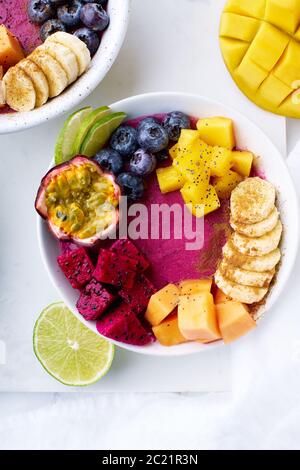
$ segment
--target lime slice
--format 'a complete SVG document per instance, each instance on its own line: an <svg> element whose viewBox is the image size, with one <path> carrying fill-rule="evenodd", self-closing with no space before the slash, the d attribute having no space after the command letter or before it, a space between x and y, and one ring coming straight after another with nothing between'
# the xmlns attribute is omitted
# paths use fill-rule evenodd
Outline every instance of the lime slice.
<svg viewBox="0 0 300 470"><path fill-rule="evenodd" d="M85 138L90 130L98 120L110 113L110 108L106 106L105 106L98 108L93 111L87 116L85 118L82 123L75 139L73 143L73 151L74 155L78 154L80 153L80 149Z"/></svg>
<svg viewBox="0 0 300 470"><path fill-rule="evenodd" d="M85 386L93 383L97 381L107 373L110 368L114 354L114 345L110 343L89 329L61 302L57 302L50 305L43 310L35 324L33 339L34 352L46 371L59 381L66 385L77 386Z"/></svg>
<svg viewBox="0 0 300 470"><path fill-rule="evenodd" d="M92 112L92 108L88 106L77 111L70 115L64 124L58 136L55 147L55 164L60 164L67 161L75 155L75 153L73 153L74 141L80 129L85 118Z"/></svg>
<svg viewBox="0 0 300 470"><path fill-rule="evenodd" d="M95 123L86 136L80 149L80 153L86 156L91 157L95 155L100 149L104 147L111 135L120 125L126 117L126 114L122 112L117 112L104 117Z"/></svg>

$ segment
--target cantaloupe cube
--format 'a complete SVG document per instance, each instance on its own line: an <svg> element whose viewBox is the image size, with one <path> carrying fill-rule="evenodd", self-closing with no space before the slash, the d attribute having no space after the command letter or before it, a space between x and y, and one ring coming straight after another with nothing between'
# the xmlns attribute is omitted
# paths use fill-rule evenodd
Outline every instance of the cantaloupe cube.
<svg viewBox="0 0 300 470"><path fill-rule="evenodd" d="M18 40L3 24L0 27L0 63L5 71L10 67L16 65L20 60L24 58L24 53Z"/></svg>
<svg viewBox="0 0 300 470"><path fill-rule="evenodd" d="M209 185L209 186L204 196L200 202L199 204L186 204L187 208L191 211L194 216L200 218L216 210L220 207L220 202L215 189L212 185Z"/></svg>
<svg viewBox="0 0 300 470"><path fill-rule="evenodd" d="M233 171L229 170L227 174L221 177L216 177L213 183L213 187L214 186L218 196L221 199L229 199L231 195L231 193L236 187L243 179L243 177L237 173Z"/></svg>
<svg viewBox="0 0 300 470"><path fill-rule="evenodd" d="M299 24L300 14L300 4L298 0L268 0L266 3L265 19L276 26L290 33L294 33L296 29Z"/></svg>
<svg viewBox="0 0 300 470"><path fill-rule="evenodd" d="M220 30L220 37L227 37L239 39L248 42L252 41L260 25L260 21L256 19L247 17L232 13L224 12L221 17Z"/></svg>
<svg viewBox="0 0 300 470"><path fill-rule="evenodd" d="M187 182L180 191L184 200L185 204L200 204L203 200L209 185L210 175L210 170L204 172L196 177L196 182L193 183Z"/></svg>
<svg viewBox="0 0 300 470"><path fill-rule="evenodd" d="M180 292L179 288L173 284L169 284L151 296L146 312L145 317L148 322L153 326L156 326L160 324L176 307L178 305Z"/></svg>
<svg viewBox="0 0 300 470"><path fill-rule="evenodd" d="M204 292L210 292L212 284L212 279L190 279L188 280L184 280L180 282L179 286L181 295L189 295L196 294Z"/></svg>
<svg viewBox="0 0 300 470"><path fill-rule="evenodd" d="M171 346L187 342L187 340L181 333L178 326L178 317L177 312L170 315L158 325L153 327L152 329L155 336L161 345L166 346Z"/></svg>
<svg viewBox="0 0 300 470"><path fill-rule="evenodd" d="M177 156L178 143L174 145L169 149L169 154L172 160L174 160Z"/></svg>
<svg viewBox="0 0 300 470"><path fill-rule="evenodd" d="M244 16L248 16L258 18L264 17L265 10L266 0L243 0L245 1L237 0L227 0L224 10L226 12L230 12L239 14Z"/></svg>
<svg viewBox="0 0 300 470"><path fill-rule="evenodd" d="M228 68L231 70L233 70L238 67L247 51L249 47L249 43L241 41L236 39L226 38L220 38L221 49L222 49L224 59Z"/></svg>
<svg viewBox="0 0 300 470"><path fill-rule="evenodd" d="M199 132L201 139L206 143L213 146L217 146L224 147L231 150L235 145L235 139L233 123L231 119L223 117L214 117L210 118L200 119L197 123L197 128Z"/></svg>
<svg viewBox="0 0 300 470"><path fill-rule="evenodd" d="M280 58L286 47L290 39L289 36L270 24L263 22L260 27L257 34L249 48L247 53L247 57L265 70L271 71Z"/></svg>
<svg viewBox="0 0 300 470"><path fill-rule="evenodd" d="M246 86L252 91L256 91L264 80L265 80L268 75L268 72L260 66L258 65L249 58L247 54L246 54L238 68L234 72L234 76L239 85L240 82L243 87Z"/></svg>
<svg viewBox="0 0 300 470"><path fill-rule="evenodd" d="M191 340L199 340L207 342L214 341L221 337L217 321L213 297L211 293L201 293L188 296L180 296L178 310L178 322L179 330L186 339Z"/></svg>
<svg viewBox="0 0 300 470"><path fill-rule="evenodd" d="M254 158L254 154L248 151L233 151L232 154L232 170L236 171L236 172L245 177L248 177L250 174Z"/></svg>
<svg viewBox="0 0 300 470"><path fill-rule="evenodd" d="M224 176L228 173L231 167L232 163L232 152L229 150L225 148L221 147L214 147L213 150L210 165L211 176L215 176L219 177Z"/></svg>
<svg viewBox="0 0 300 470"><path fill-rule="evenodd" d="M156 172L159 186L162 193L166 193L178 190L182 188L185 184L185 180L181 173L177 170L175 166L168 166L170 167L161 168L157 169Z"/></svg>
<svg viewBox="0 0 300 470"><path fill-rule="evenodd" d="M217 288L217 289L214 296L214 300L215 304L217 304L230 301L233 300L225 294L221 289Z"/></svg>
<svg viewBox="0 0 300 470"><path fill-rule="evenodd" d="M230 301L216 304L216 309L219 327L225 344L228 344L236 340L250 331L256 327L256 323L251 316L248 311L245 305L239 302Z"/></svg>

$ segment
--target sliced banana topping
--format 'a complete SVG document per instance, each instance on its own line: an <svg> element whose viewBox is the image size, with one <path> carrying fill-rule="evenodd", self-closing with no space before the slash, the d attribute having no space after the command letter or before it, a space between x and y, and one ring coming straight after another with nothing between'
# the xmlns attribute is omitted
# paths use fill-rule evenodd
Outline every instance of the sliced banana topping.
<svg viewBox="0 0 300 470"><path fill-rule="evenodd" d="M260 272L270 271L274 269L279 262L281 258L281 253L279 248L277 248L273 251L263 256L250 256L244 255L235 249L232 243L229 240L223 248L223 255L225 260L232 265L239 267L246 270Z"/></svg>
<svg viewBox="0 0 300 470"><path fill-rule="evenodd" d="M36 101L35 106L38 107L42 106L49 98L49 89L48 82L45 75L41 69L41 68L37 66L34 62L27 58L25 58L18 63L16 67L22 69L30 78L33 84L35 90L36 96Z"/></svg>
<svg viewBox="0 0 300 470"><path fill-rule="evenodd" d="M11 108L17 111L22 112L30 111L35 108L36 102L36 94L34 86L29 76L22 70L14 66L9 69L3 77L3 81L5 101Z"/></svg>
<svg viewBox="0 0 300 470"><path fill-rule="evenodd" d="M45 51L53 57L61 66L64 70L68 78L68 84L72 83L78 78L79 74L79 68L77 60L75 54L67 47L59 43L52 42L44 43Z"/></svg>
<svg viewBox="0 0 300 470"><path fill-rule="evenodd" d="M261 272L257 272L243 269L232 265L225 259L220 263L219 269L223 276L227 279L246 286L261 287L268 287L275 273L274 269L270 271Z"/></svg>
<svg viewBox="0 0 300 470"><path fill-rule="evenodd" d="M35 49L35 51L30 55L30 59L40 67L44 73L47 79L49 87L49 95L51 98L59 95L65 89L68 84L68 79L66 74L64 70L57 60L53 58L50 54L48 54L44 45L42 45Z"/></svg>
<svg viewBox="0 0 300 470"><path fill-rule="evenodd" d="M91 61L90 53L85 43L75 36L64 32L56 32L47 38L44 44L52 43L52 42L61 44L66 47L70 49L75 55L78 63L79 69L79 76L86 71Z"/></svg>
<svg viewBox="0 0 300 470"><path fill-rule="evenodd" d="M231 239L234 246L240 253L250 256L262 256L267 254L275 250L278 246L281 238L282 232L282 225L279 219L274 229L261 237L253 238L247 237L236 232L234 232Z"/></svg>
<svg viewBox="0 0 300 470"><path fill-rule="evenodd" d="M251 304L259 302L264 298L268 291L268 288L261 287L257 287L245 286L241 284L229 280L225 278L218 269L215 274L215 281L219 288L228 296L237 301L247 304Z"/></svg>
<svg viewBox="0 0 300 470"><path fill-rule="evenodd" d="M230 223L232 228L237 232L248 237L260 237L266 234L274 229L278 221L279 217L279 213L275 205L269 216L265 219L255 224L244 224L235 222L232 217Z"/></svg>

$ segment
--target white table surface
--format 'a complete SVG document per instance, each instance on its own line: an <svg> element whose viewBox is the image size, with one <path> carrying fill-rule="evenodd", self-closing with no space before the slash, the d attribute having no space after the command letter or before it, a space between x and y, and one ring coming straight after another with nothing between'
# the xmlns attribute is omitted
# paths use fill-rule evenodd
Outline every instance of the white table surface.
<svg viewBox="0 0 300 470"><path fill-rule="evenodd" d="M232 392L201 394L116 394L4 393L0 394L0 449L17 448L97 448L101 449L128 448L231 448L288 447L299 448L299 398L300 325L297 288L300 271L296 269L289 286L274 310L257 331L232 346L232 367L228 369L227 358L223 364L218 358L208 362L212 367L216 364L233 377ZM236 88L229 77L221 60L216 39L219 13L224 0L133 0L132 18L125 44L109 75L85 103L96 104L109 103L126 96L149 91L187 91L206 95L224 102L238 109L258 123L272 139L284 156L286 152L285 120L260 110L250 103ZM0 331L0 338L10 338L7 358L12 354L15 362L24 360L30 348L27 341L22 341L23 336L30 337L33 317L26 323L28 312L38 312L57 297L43 269L35 243L34 214L28 215L40 177L48 165L57 132L64 118L18 135L0 136L1 150L0 190L3 208L0 251L1 267L1 314L10 315L15 319L13 332L8 321ZM32 357L31 370L26 369L17 384L23 383L23 390L39 390L41 367ZM297 143L299 124L295 121L288 121L288 150ZM0 364L0 389L5 390L6 383L14 384L14 368L10 368L11 377L6 377ZM116 367L123 372L123 368L130 367L130 355L117 358ZM226 390L226 380L222 380L208 386L208 390ZM190 372L186 369L187 390L192 389L192 379L189 387L189 376L195 371L190 363ZM208 368L204 361L200 368L205 374ZM124 383L130 376L123 374Z"/></svg>

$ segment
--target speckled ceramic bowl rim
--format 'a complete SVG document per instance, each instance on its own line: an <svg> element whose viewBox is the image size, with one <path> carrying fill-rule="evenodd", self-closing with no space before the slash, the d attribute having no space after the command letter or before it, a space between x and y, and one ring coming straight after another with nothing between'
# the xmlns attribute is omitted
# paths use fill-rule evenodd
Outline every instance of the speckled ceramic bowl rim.
<svg viewBox="0 0 300 470"><path fill-rule="evenodd" d="M72 108L77 106L94 90L107 74L115 60L121 48L126 34L129 21L131 0L109 0L108 6L108 10L110 17L110 25L103 35L101 43L99 48L92 60L90 68L73 84L69 87L59 96L50 100L40 108L35 109L29 112L21 113L9 113L0 115L0 134L12 133L31 128L46 122L70 111Z"/></svg>

